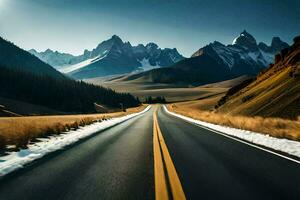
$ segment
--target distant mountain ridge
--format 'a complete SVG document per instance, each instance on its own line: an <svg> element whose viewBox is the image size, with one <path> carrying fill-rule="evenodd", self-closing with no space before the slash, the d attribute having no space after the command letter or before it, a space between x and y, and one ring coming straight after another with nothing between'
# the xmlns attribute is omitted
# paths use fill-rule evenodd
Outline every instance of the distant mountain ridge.
<svg viewBox="0 0 300 200"><path fill-rule="evenodd" d="M271 46L266 45L265 43L261 42L257 45L256 39L250 34L246 31L243 31L238 37L234 39L232 45L225 45L221 43L216 41L200 49L193 54L192 57L202 56L200 55L206 54L210 56L220 64L226 66L230 70L230 74L234 76L238 76L246 74L255 75L274 61L274 56L278 53L283 49L290 47L286 42L281 41L279 37L274 37L272 40Z"/></svg>
<svg viewBox="0 0 300 200"><path fill-rule="evenodd" d="M129 79L134 79L143 77L157 83L180 83L193 84L197 85L215 82L233 78L243 75L255 75L267 67L270 63L274 62L274 55L281 51L280 50L290 47L287 43L281 41L279 37L274 37L270 46L262 43L257 44L256 39L246 31L243 31L238 37L234 39L232 44L226 45L216 41L207 45L193 53L191 57L180 61L171 66L166 68L154 69L147 72L143 72L139 74L132 75Z"/></svg>
<svg viewBox="0 0 300 200"><path fill-rule="evenodd" d="M47 50L44 52L38 52L33 49L28 51L29 52L63 72L68 74L73 77L78 79L109 75L116 74L127 73L135 71L153 69L153 68L169 66L185 58L180 54L178 52L176 48L171 49L167 48L163 49L159 48L157 44L153 43L149 43L146 45L140 44L136 46L132 46L129 42L123 42L121 38L114 34L110 39L102 42L94 49L90 51L86 49L83 54L79 56L72 56L71 54L67 54L51 51L53 50Z"/></svg>
<svg viewBox="0 0 300 200"><path fill-rule="evenodd" d="M26 51L18 47L12 43L0 37L0 67L6 67L10 69L26 71L38 75L45 75L50 76L54 78L62 78L62 79L66 78L64 75L57 71L48 64L45 63L39 59L32 55Z"/></svg>
<svg viewBox="0 0 300 200"><path fill-rule="evenodd" d="M37 57L41 60L49 64L54 67L58 66L62 66L70 63L71 60L76 57L71 54L63 53L61 53L57 51L53 51L50 49L48 49L43 52L38 52L34 49L29 50L29 52Z"/></svg>

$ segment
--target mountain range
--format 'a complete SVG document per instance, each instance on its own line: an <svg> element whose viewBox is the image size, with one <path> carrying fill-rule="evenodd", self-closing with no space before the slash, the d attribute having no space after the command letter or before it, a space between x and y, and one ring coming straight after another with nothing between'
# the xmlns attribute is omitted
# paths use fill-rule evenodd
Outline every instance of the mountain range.
<svg viewBox="0 0 300 200"><path fill-rule="evenodd" d="M237 77L243 75L256 75L274 61L274 57L280 50L290 47L287 43L283 42L279 37L274 37L270 46L267 45L261 42L257 44L256 39L251 34L244 30L239 36L234 39L232 44L226 45L216 41L207 45L193 53L191 57L180 61L171 66L164 68L153 69L149 71L136 74L128 77L129 80L140 78L146 79L156 83L185 83L198 85L215 82Z"/></svg>
<svg viewBox="0 0 300 200"><path fill-rule="evenodd" d="M156 68L169 66L185 58L177 52L176 48L171 49L167 48L163 49L159 48L157 44L153 43L149 43L146 45L140 44L136 46L132 46L129 42L123 42L121 38L114 34L110 39L102 42L94 49L90 51L86 49L83 54L79 56L74 56L70 54L62 53L48 49L42 53L32 49L28 51L42 60L74 78L79 79L96 77L117 74L129 73L136 71L142 71Z"/></svg>

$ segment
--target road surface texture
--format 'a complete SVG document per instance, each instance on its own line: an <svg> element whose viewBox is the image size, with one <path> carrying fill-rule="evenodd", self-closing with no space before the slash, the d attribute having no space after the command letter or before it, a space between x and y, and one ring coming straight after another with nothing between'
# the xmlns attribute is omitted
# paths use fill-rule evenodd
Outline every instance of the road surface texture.
<svg viewBox="0 0 300 200"><path fill-rule="evenodd" d="M160 108L158 112L158 121L162 132L183 187L187 199L249 199L253 200L262 199L281 199L283 200L300 199L300 165L289 160L283 158L236 141L172 116L166 113Z"/></svg>
<svg viewBox="0 0 300 200"><path fill-rule="evenodd" d="M34 164L27 169L6 178L0 182L0 199L3 200L52 200L65 199L69 200L102 199L154 199L153 166L152 112L151 111L131 119L98 134L62 152L58 152L57 155L52 156Z"/></svg>
<svg viewBox="0 0 300 200"><path fill-rule="evenodd" d="M161 106L155 106L146 113L126 121L107 130L97 133L93 136L78 143L64 150L49 155L20 170L5 177L0 180L0 199L4 200L67 199L147 199L162 198L165 193L165 198L174 199L265 199L282 199L287 200L300 199L300 165L294 162L223 136L165 113Z"/></svg>

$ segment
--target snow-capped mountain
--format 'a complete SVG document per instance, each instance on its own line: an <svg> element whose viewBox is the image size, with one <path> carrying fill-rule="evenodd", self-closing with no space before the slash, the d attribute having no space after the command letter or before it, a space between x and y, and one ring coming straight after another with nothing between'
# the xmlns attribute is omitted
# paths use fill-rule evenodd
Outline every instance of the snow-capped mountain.
<svg viewBox="0 0 300 200"><path fill-rule="evenodd" d="M43 52L38 52L34 49L29 50L30 53L37 57L41 60L51 65L56 68L60 66L68 65L70 64L70 60L74 58L76 56L70 55L72 54L61 53L57 51L53 51L49 49Z"/></svg>
<svg viewBox="0 0 300 200"><path fill-rule="evenodd" d="M121 38L115 35L114 35L109 39L102 42L94 49L90 51L85 49L84 54L78 56L74 56L49 50L39 53L34 50L30 50L31 53L46 62L60 70L60 71L68 74L75 78L81 79L115 74L128 73L136 71L142 71L156 68L169 66L183 59L184 57L178 53L177 49L172 49L168 48L162 49L158 47L155 43L150 43L146 45L140 44L136 46L132 46L129 42L123 42Z"/></svg>
<svg viewBox="0 0 300 200"><path fill-rule="evenodd" d="M255 74L273 62L274 62L274 56L278 53L283 49L290 46L286 43L281 41L279 37L274 37L272 40L271 46L266 45L265 43L261 42L257 45L256 39L250 34L246 31L243 31L239 36L234 39L232 45L225 45L221 43L216 41L200 49L193 54L192 57L196 57L205 54L209 55L219 63L226 66L230 69L231 73L238 75L247 73L248 74Z"/></svg>
<svg viewBox="0 0 300 200"><path fill-rule="evenodd" d="M237 77L243 75L257 75L261 70L266 68L269 64L274 62L275 55L284 49L290 46L286 43L281 41L279 37L274 37L270 46L262 43L257 44L256 39L246 31L243 31L239 36L234 39L232 44L226 45L216 41L205 46L196 51L190 58L184 59L176 63L169 67L155 69L137 74L133 75L127 79L131 80L143 77L146 79L156 83L184 83L198 85L221 81Z"/></svg>
<svg viewBox="0 0 300 200"><path fill-rule="evenodd" d="M143 68L144 66L145 61L146 61L152 66L160 66L162 67L169 66L183 59L183 56L179 54L176 48L171 49L169 48L162 49L158 47L158 45L154 43L149 43L145 46L141 44L138 45L133 47L133 51L136 56L136 57L142 65Z"/></svg>

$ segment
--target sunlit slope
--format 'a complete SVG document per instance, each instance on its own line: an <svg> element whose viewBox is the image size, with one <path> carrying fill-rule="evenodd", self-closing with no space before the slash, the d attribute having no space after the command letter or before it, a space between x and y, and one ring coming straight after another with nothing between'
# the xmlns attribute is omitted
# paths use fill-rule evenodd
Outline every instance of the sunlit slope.
<svg viewBox="0 0 300 200"><path fill-rule="evenodd" d="M220 106L216 111L225 113L247 115L252 116L256 115L265 116L296 118L300 115L300 67L300 46L299 37L295 39L295 44L290 48L282 51L278 56L277 54L275 64L270 66L267 70L258 75L255 81L235 94L228 98L224 105Z"/></svg>

